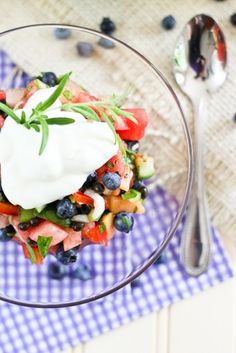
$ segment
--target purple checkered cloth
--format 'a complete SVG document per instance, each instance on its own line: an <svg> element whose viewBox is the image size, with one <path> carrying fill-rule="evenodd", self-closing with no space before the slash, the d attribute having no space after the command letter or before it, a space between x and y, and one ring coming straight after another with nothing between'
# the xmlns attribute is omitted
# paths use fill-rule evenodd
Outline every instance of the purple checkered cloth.
<svg viewBox="0 0 236 353"><path fill-rule="evenodd" d="M213 235L213 251L211 264L207 272L196 278L187 276L182 267L179 260L179 249L182 224L180 226L165 252L166 260L158 263L149 268L132 286L128 286L109 297L99 301L80 306L58 309L32 309L4 303L0 307L0 353L49 353L58 352L69 347L88 340L105 332L112 330L141 316L160 309L180 300L184 299L215 285L233 276L232 267L219 238L214 230ZM100 247L89 247L84 250L84 262L88 261L92 258L99 268L96 283L88 281L83 288L85 296L91 289L92 285L104 287L104 281L109 285L115 274L128 272L130 268L140 265L140 260L150 255L157 243L152 234L156 234L161 240L175 215L177 205L176 201L161 189L157 188L146 201L146 207L148 211L145 215L136 218L135 241L131 242L133 237L121 236L105 250ZM9 293L17 295L24 289L27 281L27 276L25 272L25 261L23 257L15 256L19 249L15 244L8 242L3 250L9 253L8 259L18 258L17 267L15 263L9 264L8 269L16 273L9 272L9 276L1 274L1 288L7 289ZM14 66L4 52L0 52L0 68L6 71ZM73 298L74 292L69 293L71 284L66 278L63 286ZM41 284L40 291L44 290L47 297L47 280ZM102 272L103 265L111 266L110 271ZM132 251L132 264L129 263L129 251ZM110 254L116 254L115 262ZM0 260L0 269L4 265ZM34 277L37 281L37 269ZM102 277L103 283L99 282Z"/></svg>

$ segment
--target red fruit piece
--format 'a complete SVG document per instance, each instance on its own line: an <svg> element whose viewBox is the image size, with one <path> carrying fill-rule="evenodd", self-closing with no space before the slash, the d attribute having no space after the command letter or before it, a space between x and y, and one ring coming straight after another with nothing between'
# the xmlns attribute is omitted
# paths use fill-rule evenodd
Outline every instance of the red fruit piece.
<svg viewBox="0 0 236 353"><path fill-rule="evenodd" d="M70 250L70 249L75 247L81 244L82 241L81 232L77 232L72 229L68 228L67 231L67 236L63 241L63 247L65 251Z"/></svg>
<svg viewBox="0 0 236 353"><path fill-rule="evenodd" d="M107 172L118 172L122 178L126 170L126 164L124 163L122 155L120 150L118 150L117 154L114 156L101 167L96 171L98 176L100 176Z"/></svg>
<svg viewBox="0 0 236 353"><path fill-rule="evenodd" d="M123 128L120 130L116 129L120 137L124 140L129 140L134 141L139 140L144 136L146 125L147 127L148 122L148 118L147 114L144 109L134 108L130 109L123 109L126 111L132 113L135 119L136 119L138 123L137 124L131 120L125 117L121 117L123 121L123 125L124 124L129 128L127 129L123 129Z"/></svg>
<svg viewBox="0 0 236 353"><path fill-rule="evenodd" d="M78 203L92 205L94 204L94 199L89 196L81 192L77 192L72 195L72 196L75 202Z"/></svg>
<svg viewBox="0 0 236 353"><path fill-rule="evenodd" d="M19 211L19 210L18 206L13 205L9 203L1 202L0 203L0 214L10 215L14 216L18 215Z"/></svg>
<svg viewBox="0 0 236 353"><path fill-rule="evenodd" d="M43 258L39 251L38 246L36 245L30 245L32 249L34 252L35 257L35 261L34 263L38 265L43 263ZM28 250L26 244L23 243L22 246L23 251L24 255L27 259L30 259L31 258Z"/></svg>
<svg viewBox="0 0 236 353"><path fill-rule="evenodd" d="M29 238L35 241L37 241L39 235L46 237L50 237L51 236L53 237L50 246L56 245L57 244L64 240L67 236L68 235L67 231L63 229L55 224L48 221L42 221L39 225L35 227L29 228Z"/></svg>

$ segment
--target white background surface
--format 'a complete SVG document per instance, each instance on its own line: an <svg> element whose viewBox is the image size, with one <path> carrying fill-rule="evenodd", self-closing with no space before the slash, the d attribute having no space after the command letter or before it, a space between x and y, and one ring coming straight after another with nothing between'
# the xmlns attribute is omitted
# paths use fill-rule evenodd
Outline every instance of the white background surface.
<svg viewBox="0 0 236 353"><path fill-rule="evenodd" d="M153 313L137 320L118 329L98 337L85 344L69 349L62 353L152 353L236 353L236 277L195 296L175 304L157 313ZM235 247L233 244L226 244L229 249L235 265L236 263L236 257L234 253Z"/></svg>

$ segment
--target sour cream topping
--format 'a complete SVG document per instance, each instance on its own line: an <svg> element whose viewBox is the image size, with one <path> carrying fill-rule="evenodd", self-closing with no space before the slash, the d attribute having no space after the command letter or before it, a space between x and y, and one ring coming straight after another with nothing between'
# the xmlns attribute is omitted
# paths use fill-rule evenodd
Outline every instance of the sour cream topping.
<svg viewBox="0 0 236 353"><path fill-rule="evenodd" d="M29 209L38 207L62 198L75 192L81 187L90 173L97 169L117 153L118 145L114 143L114 136L107 123L103 122L88 121L79 113L64 111L61 110L61 103L59 99L45 112L48 117L64 117L73 118L75 122L68 125L49 125L49 138L44 152L39 157L39 149L41 141L41 134L32 129L28 130L22 125L16 123L12 118L8 117L5 122L0 134L0 150L1 180L3 191L10 202L15 205L19 205L25 209ZM39 90L31 96L23 109L27 117L29 117L33 109L41 102L46 100L53 92L56 88L52 87ZM16 115L20 117L22 110L20 109L15 111Z"/></svg>

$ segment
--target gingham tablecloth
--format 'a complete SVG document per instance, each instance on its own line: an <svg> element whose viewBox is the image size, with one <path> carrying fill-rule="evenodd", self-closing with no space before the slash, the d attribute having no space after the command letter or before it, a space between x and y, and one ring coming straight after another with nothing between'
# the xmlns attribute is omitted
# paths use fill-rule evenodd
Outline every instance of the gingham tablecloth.
<svg viewBox="0 0 236 353"><path fill-rule="evenodd" d="M167 261L154 265L145 272L132 288L128 287L101 301L75 307L59 309L34 309L21 307L3 303L0 307L0 353L50 353L57 352L118 327L141 316L160 309L180 300L191 296L223 281L233 276L233 271L227 256L216 231L213 232L213 251L211 264L207 272L196 278L190 277L186 275L179 261L179 247L182 224L166 250ZM157 236L161 239L166 229L175 215L177 205L176 200L158 187L146 201L147 213L143 216L136 219L137 230L134 243L130 237L120 238L119 248L114 251L122 251L123 247L132 246L132 252L137 254L133 259L135 265L139 263L144 254L149 255L154 246L152 234L158 230ZM21 270L25 266L23 257L18 257L18 267L15 274L15 282L11 283L12 294L17 293L27 277ZM1 52L0 59L0 66L5 72L14 65L5 54ZM11 258L15 256L18 248L9 244L4 244L5 248ZM124 259L119 258L117 265L127 264ZM5 282L1 279L1 286L9 285L6 275ZM92 246L89 251L95 251Z"/></svg>

